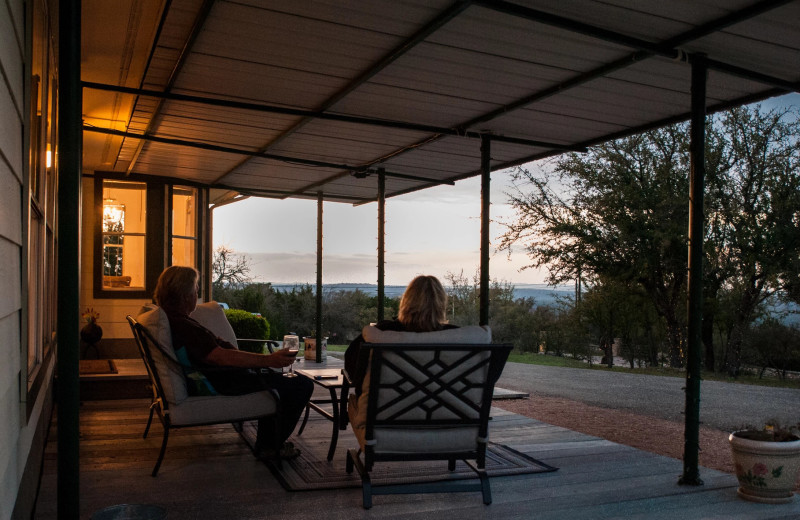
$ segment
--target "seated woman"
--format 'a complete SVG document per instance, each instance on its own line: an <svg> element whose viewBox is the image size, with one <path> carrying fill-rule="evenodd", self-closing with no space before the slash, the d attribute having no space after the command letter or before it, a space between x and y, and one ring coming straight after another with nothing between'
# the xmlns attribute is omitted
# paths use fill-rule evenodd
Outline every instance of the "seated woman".
<svg viewBox="0 0 800 520"><path fill-rule="evenodd" d="M448 324L446 319L447 301L447 295L440 281L434 276L421 275L413 279L409 284L401 298L397 319L379 321L375 326L381 330L393 331L426 332L457 328L457 326ZM366 370L365 366L358 366L359 351L364 341L364 336L360 335L351 342L345 353L345 369L353 384L356 395L360 395Z"/></svg>
<svg viewBox="0 0 800 520"><path fill-rule="evenodd" d="M199 274L193 267L171 266L164 270L158 280L154 295L156 302L165 312L170 324L174 348L185 347L191 364L199 369L218 393L225 395L240 395L261 391L268 388L276 390L280 397L280 417L275 416L259 419L256 447L258 455L266 457L295 458L300 452L287 439L294 429L313 391L313 382L305 377L285 378L279 373L270 371L259 373L260 368L279 368L291 365L295 360L296 354L283 349L269 355L242 351L220 338L189 316L196 308ZM242 369L220 371L206 370L215 367L232 367Z"/></svg>

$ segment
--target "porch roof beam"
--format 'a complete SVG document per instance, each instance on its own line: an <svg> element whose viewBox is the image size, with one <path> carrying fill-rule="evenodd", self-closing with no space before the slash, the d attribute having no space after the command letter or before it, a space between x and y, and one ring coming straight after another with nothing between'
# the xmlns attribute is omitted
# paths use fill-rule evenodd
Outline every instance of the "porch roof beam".
<svg viewBox="0 0 800 520"><path fill-rule="evenodd" d="M477 5L534 21L633 48L638 50L622 58L600 66L563 82L496 109L466 123L462 126L468 127L487 122L499 116L607 75L654 56L661 56L671 59L682 57L688 62L692 59L675 48L713 33L723 28L748 19L791 2L793 0L765 0L694 28L659 43L648 42L610 31L500 0L476 0ZM717 61L705 60L706 66L731 74L761 82L770 86L790 91L798 88L797 84L737 67Z"/></svg>
<svg viewBox="0 0 800 520"><path fill-rule="evenodd" d="M324 112L401 57L432 34L457 16L472 4L471 0L457 0L413 34L374 63L368 68L320 105L318 112ZM315 116L304 116L303 119L263 146L262 150L266 151L296 132L312 120ZM220 181L247 161L245 160L235 166L216 180ZM309 189L314 186L306 186L305 189Z"/></svg>
<svg viewBox="0 0 800 520"><path fill-rule="evenodd" d="M423 124L339 114L333 114L321 111L313 111L279 106L222 99L128 87L91 82L82 82L82 87L91 89L180 101L223 107L303 117L303 118L328 120L436 134L480 139L483 134L479 132L469 131L459 128L442 127ZM586 151L581 148L564 144L499 135L490 135L492 140L535 147L550 148L565 151Z"/></svg>
<svg viewBox="0 0 800 520"><path fill-rule="evenodd" d="M340 163L333 163L251 150L181 139L139 134L111 129L84 125L84 131L144 140L213 151L264 158L284 162L301 164L318 167L342 169L358 178L363 178L373 172L363 166L351 165ZM394 173L386 171L384 175L400 178L428 182L433 184L454 185L454 181L436 179L399 173Z"/></svg>
<svg viewBox="0 0 800 520"><path fill-rule="evenodd" d="M170 91L174 85L178 75L185 64L187 58L205 23L216 0L204 0L202 5L194 21L189 35L180 50L180 54L166 82L165 91ZM145 68L145 73L142 77L139 88L143 87L149 68L157 48L157 44L173 0L167 0L163 10L156 34L153 41L157 43L152 46ZM152 110L152 114L145 129L145 133L150 132L163 104L163 97ZM127 173L130 174L135 166L142 150L143 142L140 141L127 168ZM131 114L135 114L138 97Z"/></svg>
<svg viewBox="0 0 800 520"><path fill-rule="evenodd" d="M658 55L674 58L680 53L675 47L688 43L726 27L743 21L786 4L793 0L763 0L752 5L681 33L660 43L647 42L582 23L501 0L473 0L475 5L557 27L619 44L647 50L638 50L622 58L603 65L557 84L486 113L461 124L458 128L469 128L486 123L509 112L522 108L570 89L577 87L643 60ZM782 93L787 90L797 90L797 86L780 79L758 74L720 62L705 60L706 64L728 73L750 78L775 87L759 99ZM576 143L574 151L585 151L587 147L618 137L688 119L689 113L616 134L610 134L588 142ZM554 148L543 153L535 154L516 161L495 165L495 170L511 167L562 153ZM439 139L442 135L434 135L392 153L392 157ZM480 174L478 170L450 179L455 181ZM393 195L397 196L426 188L426 186L402 191ZM724 105L728 107L738 106L735 101ZM687 63L692 58L686 56ZM381 157L376 163L386 159ZM328 179L335 180L336 176Z"/></svg>

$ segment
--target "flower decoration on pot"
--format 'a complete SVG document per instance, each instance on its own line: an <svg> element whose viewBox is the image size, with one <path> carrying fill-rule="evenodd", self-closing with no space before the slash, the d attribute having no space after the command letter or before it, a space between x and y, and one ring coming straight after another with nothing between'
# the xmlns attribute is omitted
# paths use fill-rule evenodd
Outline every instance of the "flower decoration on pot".
<svg viewBox="0 0 800 520"><path fill-rule="evenodd" d="M85 312L81 316L86 323L80 332L81 338L87 343L94 346L102 337L103 333L102 328L97 324L100 314L92 308L87 308Z"/></svg>
<svg viewBox="0 0 800 520"><path fill-rule="evenodd" d="M800 470L800 424L792 427L781 427L768 423L763 429L749 428L733 432L729 437L737 478L739 482L738 495L748 500L766 503L785 503L793 500L794 496L793 490Z"/></svg>
<svg viewBox="0 0 800 520"><path fill-rule="evenodd" d="M95 324L99 318L100 314L92 308L87 308L85 312L81 315L84 321L89 324Z"/></svg>

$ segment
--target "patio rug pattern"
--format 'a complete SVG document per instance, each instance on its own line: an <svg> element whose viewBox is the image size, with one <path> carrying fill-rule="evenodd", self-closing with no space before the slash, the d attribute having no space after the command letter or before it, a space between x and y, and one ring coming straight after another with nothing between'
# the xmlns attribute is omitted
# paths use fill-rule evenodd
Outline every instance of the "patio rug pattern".
<svg viewBox="0 0 800 520"><path fill-rule="evenodd" d="M361 487L361 481L356 470L348 475L345 470L345 462L348 448L357 448L356 438L349 430L341 431L333 461L327 461L332 423L313 413L302 435L293 434L290 439L302 452L297 459L283 462L280 468L270 462L265 463L287 491L300 491L351 488ZM374 485L431 482L447 480L477 479L475 473L461 461L457 461L455 472L448 471L446 461L416 461L395 463L388 462L376 464L370 474ZM486 471L490 477L551 472L558 469L503 445L490 442L487 452ZM245 441L252 447L255 440L257 422L250 422L245 424L241 434Z"/></svg>

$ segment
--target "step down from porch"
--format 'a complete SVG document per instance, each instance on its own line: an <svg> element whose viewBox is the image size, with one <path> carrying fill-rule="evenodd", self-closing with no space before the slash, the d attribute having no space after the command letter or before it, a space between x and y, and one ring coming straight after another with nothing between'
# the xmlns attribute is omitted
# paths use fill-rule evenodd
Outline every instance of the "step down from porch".
<svg viewBox="0 0 800 520"><path fill-rule="evenodd" d="M80 400L106 400L139 398L152 396L149 387L149 380L143 361L139 358L134 359L98 359L80 360L79 364L80 386Z"/></svg>

